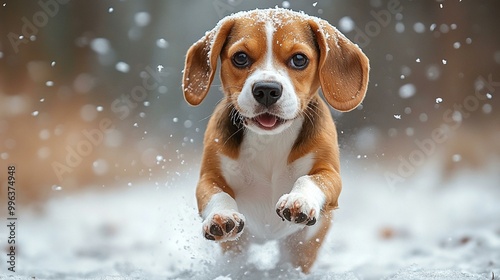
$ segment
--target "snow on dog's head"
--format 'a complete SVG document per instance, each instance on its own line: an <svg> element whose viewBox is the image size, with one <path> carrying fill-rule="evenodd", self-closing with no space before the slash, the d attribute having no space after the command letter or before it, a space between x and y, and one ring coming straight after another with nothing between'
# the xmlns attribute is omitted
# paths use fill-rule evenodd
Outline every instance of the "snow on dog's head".
<svg viewBox="0 0 500 280"><path fill-rule="evenodd" d="M362 102L367 88L369 67L368 60L361 50L334 27L324 20L304 13L281 8L273 8L239 12L221 19L214 28L208 32L190 48L187 54L183 85L184 95L188 104L199 105L207 95L216 71L218 58L221 57L221 79L223 91L234 106L245 117L251 118L266 111L257 105L251 93L253 80L280 81L294 81L283 85L283 99L275 105L276 109L270 113L284 120L296 117L305 107L320 86L326 99L331 106L340 111L350 111ZM235 65L235 55L239 55L240 65ZM268 72L255 73L257 68ZM306 63L297 65L293 62Z"/></svg>

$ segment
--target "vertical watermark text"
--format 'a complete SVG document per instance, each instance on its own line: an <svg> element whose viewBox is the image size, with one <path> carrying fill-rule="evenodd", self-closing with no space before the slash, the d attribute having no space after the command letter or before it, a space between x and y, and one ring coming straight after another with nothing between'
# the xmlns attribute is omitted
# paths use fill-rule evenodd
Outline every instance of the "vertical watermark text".
<svg viewBox="0 0 500 280"><path fill-rule="evenodd" d="M16 168L13 164L7 167L7 212L6 225L8 234L7 237L7 257L8 271L12 272L16 272L16 234L17 230L16 201Z"/></svg>

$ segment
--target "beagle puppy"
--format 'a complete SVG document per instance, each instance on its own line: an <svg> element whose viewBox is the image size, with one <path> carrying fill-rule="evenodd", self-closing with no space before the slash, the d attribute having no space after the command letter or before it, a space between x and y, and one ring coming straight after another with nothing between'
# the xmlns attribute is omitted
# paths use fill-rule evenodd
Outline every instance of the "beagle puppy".
<svg viewBox="0 0 500 280"><path fill-rule="evenodd" d="M325 20L281 8L236 13L223 19L188 50L183 73L183 91L186 101L193 106L199 105L208 94L220 56L220 76L224 97L217 106L209 121L205 136L200 176L196 191L197 204L203 221L202 228L205 239L221 242L224 251L241 252L249 243L275 239L279 239L281 258L308 273L311 268L331 223L333 209L337 208L341 187L339 152L336 129L328 107L318 93L320 86L327 104L340 111L350 111L362 102L367 89L369 69L369 61L359 48Z"/></svg>

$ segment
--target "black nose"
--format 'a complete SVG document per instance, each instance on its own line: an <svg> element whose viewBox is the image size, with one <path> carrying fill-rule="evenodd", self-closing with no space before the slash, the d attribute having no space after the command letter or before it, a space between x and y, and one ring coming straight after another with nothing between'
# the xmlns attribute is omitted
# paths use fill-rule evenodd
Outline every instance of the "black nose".
<svg viewBox="0 0 500 280"><path fill-rule="evenodd" d="M258 82L253 85L252 89L252 93L257 102L267 107L271 106L272 104L276 103L282 94L282 85L278 83L274 82Z"/></svg>

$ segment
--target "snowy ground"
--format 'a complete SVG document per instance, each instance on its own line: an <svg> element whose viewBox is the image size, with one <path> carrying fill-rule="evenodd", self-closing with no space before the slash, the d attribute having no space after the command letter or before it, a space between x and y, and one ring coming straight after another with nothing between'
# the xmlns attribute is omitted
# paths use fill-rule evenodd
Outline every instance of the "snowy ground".
<svg viewBox="0 0 500 280"><path fill-rule="evenodd" d="M276 267L277 255L274 242L252 248L248 256L230 260L223 257L214 243L204 240L200 233L200 221L196 213L193 191L196 177L169 182L169 187L149 183L99 192L91 191L49 201L42 211L26 207L20 215L17 235L19 250L16 273L9 277L4 253L0 257L0 279L216 279L220 280L235 279L492 279L492 272L497 280L500 275L500 190L495 172L475 174L465 172L439 188L430 187L436 183L429 179L422 179L394 189L388 188L383 176L352 168L343 168L344 188L340 203L341 208L336 211L334 225L325 244L313 273L306 276L288 266ZM420 177L430 176L428 171L423 171ZM0 235L7 236L3 228Z"/></svg>

